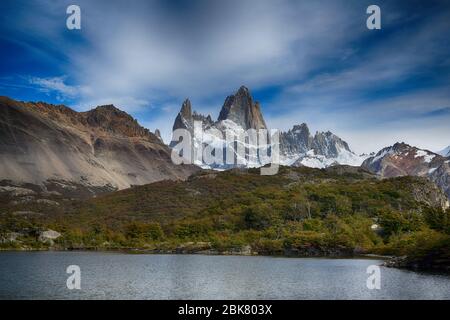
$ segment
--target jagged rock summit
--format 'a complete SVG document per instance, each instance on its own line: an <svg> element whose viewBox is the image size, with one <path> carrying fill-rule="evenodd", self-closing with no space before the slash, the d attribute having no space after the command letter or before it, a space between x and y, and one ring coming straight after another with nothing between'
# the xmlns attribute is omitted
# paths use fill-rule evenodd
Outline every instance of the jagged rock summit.
<svg viewBox="0 0 450 320"><path fill-rule="evenodd" d="M258 102L254 102L249 90L249 89L242 85L237 92L233 95L228 96L225 101L219 114L218 121L230 120L237 124L246 130L251 129L268 129L262 115L260 105Z"/></svg>
<svg viewBox="0 0 450 320"><path fill-rule="evenodd" d="M180 129L192 129L193 125L193 120L191 103L189 99L186 99L183 103L181 109L176 118L173 126L173 130Z"/></svg>
<svg viewBox="0 0 450 320"><path fill-rule="evenodd" d="M243 86L233 95L231 95L226 98L219 115L217 121L213 121L210 115L205 116L192 110L192 106L190 100L186 99L183 103L179 113L178 113L173 126L173 130L180 129L185 129L192 130L194 121L202 121L204 127L217 126L224 121L231 121L245 130L252 129L267 129L267 127L261 112L260 104L254 101L249 90Z"/></svg>

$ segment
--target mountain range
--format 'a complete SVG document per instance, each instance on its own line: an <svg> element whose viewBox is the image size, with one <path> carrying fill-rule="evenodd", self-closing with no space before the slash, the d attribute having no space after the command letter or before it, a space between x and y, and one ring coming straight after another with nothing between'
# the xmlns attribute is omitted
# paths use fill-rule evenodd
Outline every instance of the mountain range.
<svg viewBox="0 0 450 320"><path fill-rule="evenodd" d="M304 166L316 168L324 168L336 165L342 165L361 166L365 169L384 178L388 178L408 175L413 176L426 177L436 183L450 198L450 172L449 167L450 147L436 153L400 143L384 148L376 154L366 155L357 155L351 149L349 144L331 132L316 132L313 136L306 123L302 123L285 132L280 132L280 164L295 167ZM213 121L210 115L205 116L192 110L191 102L187 99L183 104L173 126L173 130L182 128L190 130L193 135L194 143L200 143L199 139L194 135L193 128L194 121L202 121L203 129L215 128L222 132L226 130L237 131L237 129L268 129L262 113L260 104L254 101L248 88L242 86L236 93L226 98L217 120ZM222 138L207 134L206 140L204 134L203 141L228 147ZM246 166L256 167L267 164L259 159L250 159L246 162ZM204 168L229 169L229 165L211 167L203 163L196 163ZM258 148L247 143L246 148Z"/></svg>
<svg viewBox="0 0 450 320"><path fill-rule="evenodd" d="M429 270L449 270L450 157L399 142L368 156L357 156L345 141L329 131L312 134L304 122L280 134L281 166L276 176L261 175L257 168L213 167L201 162L196 165L174 165L171 159L172 149L164 143L158 129L153 133L139 125L131 116L111 105L101 106L85 112L77 112L63 105L52 105L41 102L21 102L0 96L0 250L17 250L130 249L156 253L255 254L298 256L350 256L367 253L396 256L390 265ZM227 97L217 120L194 112L190 100L185 100L174 124L174 129L186 128L193 133L195 119L202 121L204 130L213 128L218 131L267 128L260 105L254 101L248 89L242 86L235 94ZM206 141L228 147L221 139L213 134L206 134ZM259 158L249 159L246 166L255 167L265 165ZM201 169L228 169L221 172ZM246 142L246 148L256 147Z"/></svg>
<svg viewBox="0 0 450 320"><path fill-rule="evenodd" d="M22 102L0 96L0 188L18 188L25 184L37 186L45 191L53 191L76 196L88 196L163 180L183 180L200 169L230 169L237 165L212 165L197 161L192 165L174 165L171 160L171 148L178 142L172 141L169 146L164 143L158 129L153 133L139 125L131 116L112 105L99 106L87 112L77 112L64 105L53 105L42 102ZM330 131L311 133L306 122L280 133L280 164L286 166L324 168L337 165L359 166L383 178L412 175L427 178L435 183L450 197L450 159L449 148L437 153L400 143L384 148L376 154L358 155L353 152L348 143ZM173 129L187 129L194 134L194 121L201 121L204 130L213 128L222 133L228 130L268 129L259 103L253 99L249 89L243 86L226 98L216 121L209 115L204 115L194 112L189 98L185 100L173 124ZM257 157L245 159L245 167L259 167L268 163L259 157L260 148L245 142L246 148L257 148ZM218 144L225 149L230 147L222 137L203 132L202 143ZM193 134L194 143L200 143L196 138Z"/></svg>
<svg viewBox="0 0 450 320"><path fill-rule="evenodd" d="M217 121L213 121L210 115L206 116L193 111L189 98L185 100L174 122L173 129L188 129L193 137L193 144L199 144L201 140L210 144L221 145L228 149L227 142L223 139L225 131L237 133L238 129L247 130L252 129L259 130L268 128L262 114L260 104L254 100L248 88L241 86L236 93L227 97L221 109ZM311 134L307 124L303 123L285 132L280 132L280 164L291 166L304 166L322 168L337 164L359 166L367 156L358 156L351 150L348 144L330 131ZM206 133L201 138L194 135L193 126L194 121L202 121L203 130L214 128L223 133L221 137ZM245 166L250 167L255 167L267 164L267 160L258 157L246 159ZM229 168L229 165L217 165L213 166L202 163L195 163L205 168ZM246 142L245 147L258 149L258 146ZM172 141L171 146L175 146L177 141Z"/></svg>

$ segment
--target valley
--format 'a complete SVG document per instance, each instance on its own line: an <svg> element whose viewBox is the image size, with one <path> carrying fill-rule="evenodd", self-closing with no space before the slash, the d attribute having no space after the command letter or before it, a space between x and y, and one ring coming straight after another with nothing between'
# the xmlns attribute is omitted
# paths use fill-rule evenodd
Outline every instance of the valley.
<svg viewBox="0 0 450 320"><path fill-rule="evenodd" d="M234 169L224 172L208 171L197 173L185 181L163 181L106 194L84 201L69 199L54 195L37 195L49 200L25 203L16 200L22 196L3 196L0 202L2 249L39 250L45 249L62 250L130 250L138 252L306 256L352 256L369 253L387 255L419 257L431 253L439 255L441 262L432 267L446 270L448 265L450 222L450 213L445 195L432 183L423 178L409 177L381 179L362 169L342 166L323 169L281 167L278 176L261 176L258 169ZM56 239L42 240L44 230L55 230L62 235Z"/></svg>

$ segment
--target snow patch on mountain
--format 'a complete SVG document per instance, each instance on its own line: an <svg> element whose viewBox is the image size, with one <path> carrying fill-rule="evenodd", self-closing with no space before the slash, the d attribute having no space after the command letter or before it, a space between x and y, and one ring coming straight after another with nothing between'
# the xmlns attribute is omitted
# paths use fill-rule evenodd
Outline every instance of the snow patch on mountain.
<svg viewBox="0 0 450 320"><path fill-rule="evenodd" d="M416 158L423 157L425 162L428 163L429 163L434 159L436 155L434 154L429 153L428 151L422 150L417 150L415 155L414 157Z"/></svg>
<svg viewBox="0 0 450 320"><path fill-rule="evenodd" d="M305 166L315 168L324 168L329 167L335 165L339 165L360 166L370 155L357 155L350 151L344 149L339 151L337 157L327 157L320 154L316 154L314 150L310 150L304 155L299 156L296 161L285 162L281 164L287 165L300 166Z"/></svg>
<svg viewBox="0 0 450 320"><path fill-rule="evenodd" d="M431 168L430 170L429 168L428 174L432 174L433 172L437 170L437 168Z"/></svg>

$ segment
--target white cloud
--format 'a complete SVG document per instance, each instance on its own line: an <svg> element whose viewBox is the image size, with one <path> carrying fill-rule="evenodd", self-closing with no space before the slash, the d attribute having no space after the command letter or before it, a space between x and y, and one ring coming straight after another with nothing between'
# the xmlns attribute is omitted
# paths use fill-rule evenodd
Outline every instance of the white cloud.
<svg viewBox="0 0 450 320"><path fill-rule="evenodd" d="M142 119L152 128L159 127L167 140L174 119L184 98L189 96L196 111L217 115L224 98L243 84L255 90L270 86L284 87L282 95L261 106L271 127L284 128L306 121L313 129L334 131L348 141L359 152L373 151L402 137L420 143L429 142L430 148L443 142L447 129L427 118L420 124L413 118L449 105L448 87L442 84L434 90L424 89L413 94L397 92L378 99L364 95L375 87L388 88L422 73L432 72L432 66L449 67L447 30L450 25L449 10L445 10L421 23L415 24L423 12L411 15L402 11L403 4L382 1L383 21L382 40L365 28L366 6L360 1L309 1L269 0L191 1L180 7L169 1L145 1L119 2L78 0L82 10L82 31L69 33L61 19L64 3L39 2L13 19L6 17L8 25L22 31L30 44L43 43L43 47L35 46L50 60L56 51L62 74L68 74L77 86L68 85L65 77L33 79L33 84L43 91L58 93L60 97L78 97L78 109L87 109L100 104L114 104L128 112L143 113L151 107L155 112ZM407 129L414 124L414 130Z"/></svg>
<svg viewBox="0 0 450 320"><path fill-rule="evenodd" d="M67 77L65 75L60 77L43 78L35 77L29 77L29 83L37 88L39 91L47 93L56 93L63 101L66 97L70 99L79 95L81 90L79 86L74 86L68 85L64 82Z"/></svg>
<svg viewBox="0 0 450 320"><path fill-rule="evenodd" d="M352 28L357 21L355 10L339 10L340 4L332 2L323 5L293 1L259 1L202 2L203 10L193 3L191 8L175 12L167 9L160 3L135 2L126 7L120 4L113 6L80 2L81 7L86 6L84 21L88 21L81 32L90 44L83 50L65 50L71 62L70 67L79 82L95 89L96 94L107 97L114 94L129 96L149 97L153 100L162 96L180 99L187 96L194 98L208 98L234 90L243 84L255 89L267 85L287 82L306 74L324 58L329 58L331 54L337 56L345 51L345 44L358 37L360 30ZM124 19L132 11L133 19Z"/></svg>

